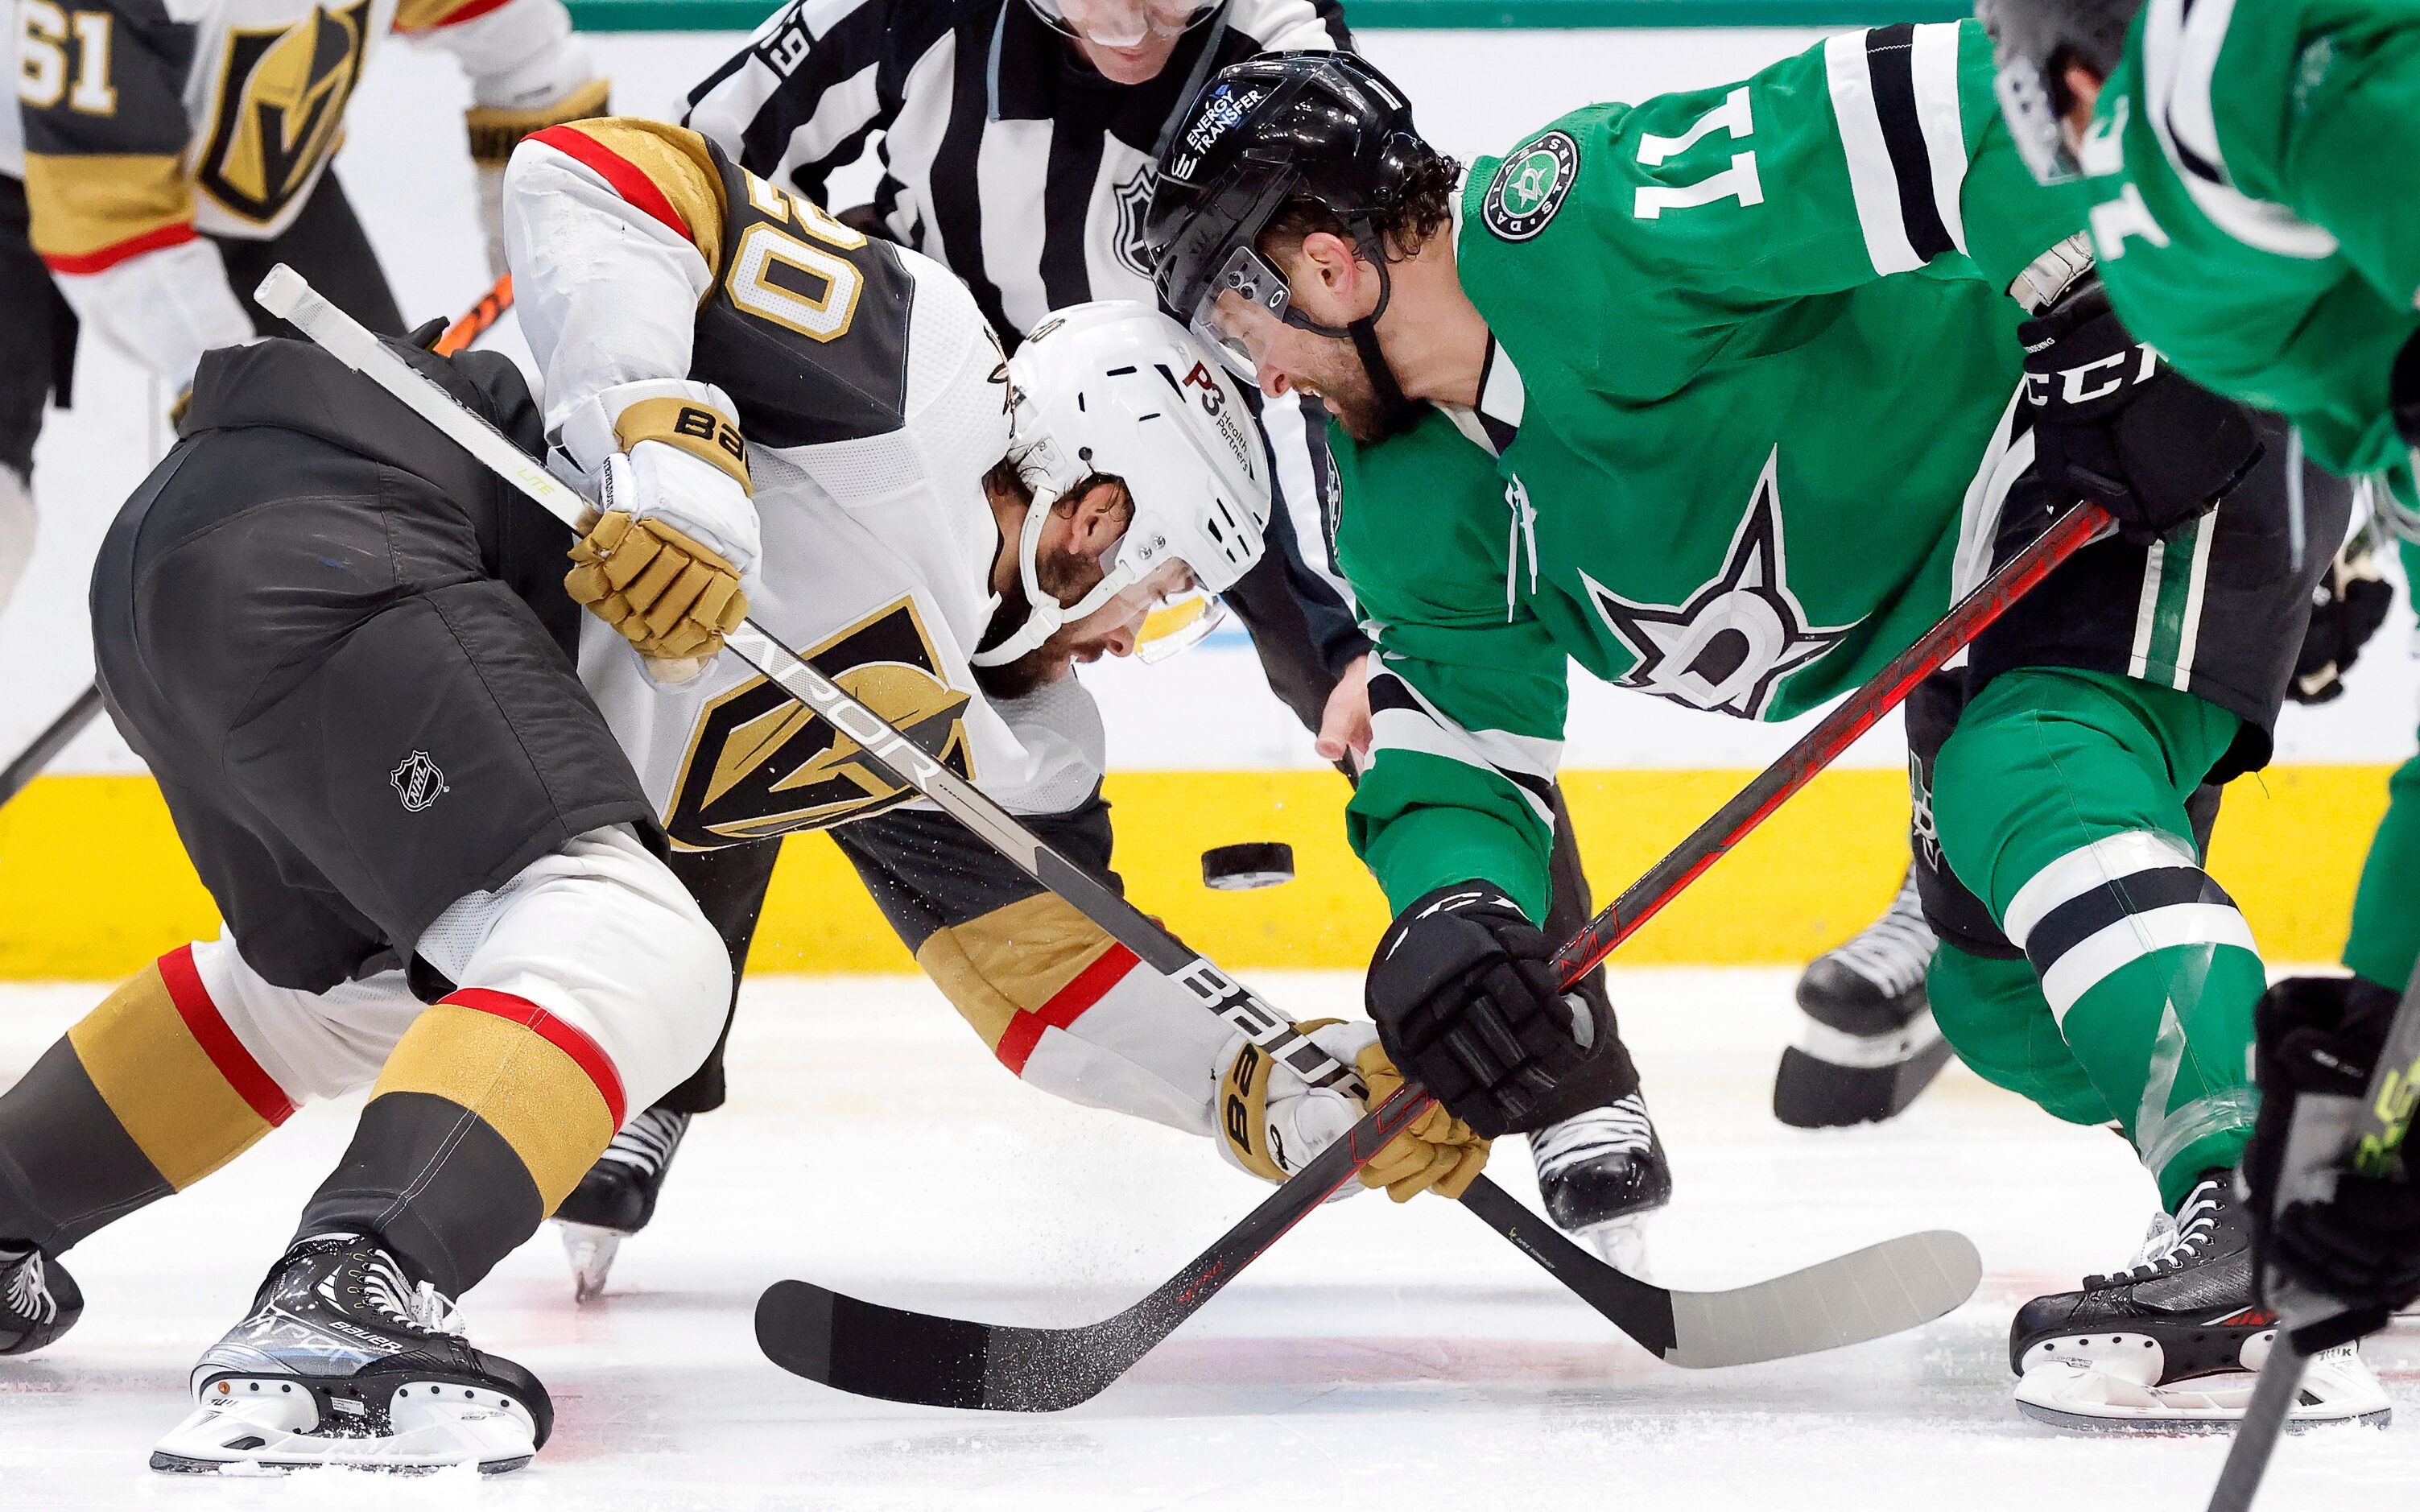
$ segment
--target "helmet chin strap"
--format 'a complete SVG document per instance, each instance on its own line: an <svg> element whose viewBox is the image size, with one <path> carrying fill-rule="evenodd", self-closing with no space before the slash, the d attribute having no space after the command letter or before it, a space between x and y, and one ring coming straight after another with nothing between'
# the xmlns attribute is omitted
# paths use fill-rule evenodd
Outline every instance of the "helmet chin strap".
<svg viewBox="0 0 2420 1512"><path fill-rule="evenodd" d="M1028 506L1018 542L1019 576L1029 608L1028 619L998 646L973 652L968 659L974 667L1006 665L1040 647L1060 627L1092 615L1129 585L1131 574L1113 565L1097 584L1074 606L1063 606L1038 583L1038 557L1042 530L1056 499L1046 505L1038 496Z"/></svg>
<svg viewBox="0 0 2420 1512"><path fill-rule="evenodd" d="M1388 310L1391 298L1391 279L1382 244L1365 237L1361 249L1377 269L1382 293L1370 315L1351 322L1345 329L1365 368L1380 411L1383 433L1391 437L1409 429L1419 418L1417 406L1405 397L1378 339L1375 323Z"/></svg>

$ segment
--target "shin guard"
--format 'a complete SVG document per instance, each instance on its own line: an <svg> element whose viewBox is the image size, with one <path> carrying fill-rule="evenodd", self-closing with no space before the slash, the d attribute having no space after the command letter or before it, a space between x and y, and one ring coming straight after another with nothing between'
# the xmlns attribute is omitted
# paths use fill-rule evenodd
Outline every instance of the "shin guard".
<svg viewBox="0 0 2420 1512"><path fill-rule="evenodd" d="M196 1181L228 1161L290 1115L295 1106L231 1030L195 973L189 945L145 968L75 1025L0 1100L0 1239L26 1240L57 1254L116 1218Z"/></svg>
<svg viewBox="0 0 2420 1512"><path fill-rule="evenodd" d="M587 1033L525 999L491 990L462 989L428 1008L403 1037L384 1068L345 1157L304 1211L298 1236L347 1231L373 1235L447 1296L458 1296L529 1236L594 1163L626 1116L623 1085L613 1064Z"/></svg>

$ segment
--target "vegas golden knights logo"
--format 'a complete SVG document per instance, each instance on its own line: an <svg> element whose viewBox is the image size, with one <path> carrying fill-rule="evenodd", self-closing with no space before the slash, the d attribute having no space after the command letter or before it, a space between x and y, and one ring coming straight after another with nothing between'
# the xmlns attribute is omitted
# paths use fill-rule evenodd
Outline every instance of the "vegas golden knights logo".
<svg viewBox="0 0 2420 1512"><path fill-rule="evenodd" d="M860 744L759 676L706 705L675 787L666 830L682 849L706 850L864 818L913 798L914 790L894 785L867 759ZM962 714L970 697L948 685L912 600L902 598L800 655L963 779L974 780Z"/></svg>
<svg viewBox="0 0 2420 1512"><path fill-rule="evenodd" d="M216 202L237 215L264 224L276 219L335 146L349 95L364 65L370 0L345 9L318 8L287 28L229 29L215 120L200 166L198 183Z"/></svg>

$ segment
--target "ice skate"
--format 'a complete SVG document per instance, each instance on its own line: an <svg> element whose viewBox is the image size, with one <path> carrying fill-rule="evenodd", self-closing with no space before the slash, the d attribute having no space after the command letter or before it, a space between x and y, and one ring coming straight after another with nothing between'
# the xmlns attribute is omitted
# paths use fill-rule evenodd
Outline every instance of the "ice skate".
<svg viewBox="0 0 2420 1512"><path fill-rule="evenodd" d="M394 1258L371 1239L332 1234L302 1240L279 1262L258 1291L254 1313L202 1356L192 1376L196 1410L157 1444L149 1461L155 1471L189 1473L258 1473L325 1465L409 1473L469 1463L489 1474L524 1466L551 1432L552 1411L546 1390L525 1368L473 1348L464 1339L451 1302L427 1284L411 1285Z"/></svg>
<svg viewBox="0 0 2420 1512"><path fill-rule="evenodd" d="M1925 976L1937 939L1923 918L1913 868L1883 915L1843 944L1818 958L1803 974L1795 993L1803 1014L1798 1043L1783 1051L1774 1087L1774 1113L1782 1123L1800 1128L1839 1127L1891 1118L1906 1108L1931 1083L1952 1054L1929 1011Z"/></svg>
<svg viewBox="0 0 2420 1512"><path fill-rule="evenodd" d="M1632 1274L1644 1274L1646 1217L1669 1203L1672 1184L1669 1165L1639 1093L1634 1092L1609 1104L1544 1129L1529 1136L1542 1198L1549 1217L1559 1228L1589 1244L1609 1263Z"/></svg>
<svg viewBox="0 0 2420 1512"><path fill-rule="evenodd" d="M56 1260L36 1247L0 1242L0 1356L31 1353L55 1341L74 1325L83 1311L83 1297L73 1279Z"/></svg>
<svg viewBox="0 0 2420 1512"><path fill-rule="evenodd" d="M577 1302L588 1302L603 1293L622 1239L644 1227L651 1217L672 1161L692 1115L651 1107L616 1133L609 1146L554 1214L573 1273Z"/></svg>
<svg viewBox="0 0 2420 1512"><path fill-rule="evenodd" d="M2156 1219L2136 1263L2124 1273L2086 1277L2082 1290L2039 1298L2020 1309L2011 1330L2010 1364L2021 1378L2014 1396L2025 1416L2069 1430L2172 1433L2227 1430L2242 1418L2275 1335L2275 1318L2254 1295L2250 1221L2234 1197L2230 1172L2207 1172L2174 1216ZM2390 1420L2391 1403L2352 1344L2313 1357L2288 1425L2289 1428L2351 1421L2382 1427Z"/></svg>

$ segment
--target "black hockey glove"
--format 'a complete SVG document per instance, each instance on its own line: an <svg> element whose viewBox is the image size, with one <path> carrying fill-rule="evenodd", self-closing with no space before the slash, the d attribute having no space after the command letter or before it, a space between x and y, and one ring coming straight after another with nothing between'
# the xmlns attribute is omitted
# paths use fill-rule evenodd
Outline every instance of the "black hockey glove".
<svg viewBox="0 0 2420 1512"><path fill-rule="evenodd" d="M2391 413L2399 435L2407 446L2420 450L2420 332L2415 332L2400 349L2391 369L2389 397Z"/></svg>
<svg viewBox="0 0 2420 1512"><path fill-rule="evenodd" d="M2420 1296L2420 1184L2411 1173L2391 1181L2355 1175L2345 1166L2344 1150L2399 994L2361 978L2287 978L2269 989L2257 1006L2256 1072L2262 1098L2254 1137L2242 1164L2261 1282L2267 1287L2277 1276L2346 1307L2341 1317L2298 1331L2297 1342L2309 1350L2330 1348L2382 1327L2395 1310Z"/></svg>
<svg viewBox="0 0 2420 1512"><path fill-rule="evenodd" d="M2304 704L2327 704L2344 692L2343 675L2354 665L2362 649L2382 625L2393 603L2393 588L2381 578L2373 555L2366 547L2347 546L2315 587L2313 610L2288 694L2292 701Z"/></svg>
<svg viewBox="0 0 2420 1512"><path fill-rule="evenodd" d="M1624 1058L1607 1050L1615 1042L1609 1015L1578 995L1561 992L1550 962L1555 948L1498 887L1475 881L1435 889L1404 909L1379 943L1366 984L1366 1003L1386 1052L1407 1077L1423 1084L1451 1114L1486 1138L1541 1128L1604 1101L1608 1079L1619 1075Z"/></svg>
<svg viewBox="0 0 2420 1512"><path fill-rule="evenodd" d="M2019 327L2025 351L2025 395L2034 411L2039 475L2110 510L2126 538L2143 542L2164 538L2213 508L2246 475L2263 451L2249 419L2239 406L2191 382L2123 330L2097 279L2086 279L2069 291L2054 307Z"/></svg>

